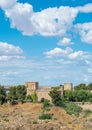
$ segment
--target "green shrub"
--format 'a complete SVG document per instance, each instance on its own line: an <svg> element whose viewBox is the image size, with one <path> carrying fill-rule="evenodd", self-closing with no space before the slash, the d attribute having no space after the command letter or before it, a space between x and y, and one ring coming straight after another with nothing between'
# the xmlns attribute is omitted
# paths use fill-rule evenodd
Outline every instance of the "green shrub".
<svg viewBox="0 0 92 130"><path fill-rule="evenodd" d="M38 121L34 120L30 123L35 124L37 124L37 122Z"/></svg>
<svg viewBox="0 0 92 130"><path fill-rule="evenodd" d="M50 114L41 114L39 117L39 119L45 120L46 119L52 119L52 115Z"/></svg>
<svg viewBox="0 0 92 130"><path fill-rule="evenodd" d="M26 102L32 102L32 98L31 95L27 95L25 99Z"/></svg>
<svg viewBox="0 0 92 130"><path fill-rule="evenodd" d="M85 111L84 117L86 117L91 114L92 114L92 111L88 109L86 110Z"/></svg>
<svg viewBox="0 0 92 130"><path fill-rule="evenodd" d="M89 102L92 103L92 98L89 98Z"/></svg>
<svg viewBox="0 0 92 130"><path fill-rule="evenodd" d="M71 115L74 114L76 116L80 116L78 115L82 112L82 108L76 104L71 102L66 102L63 104L63 108L67 111L66 112Z"/></svg>
<svg viewBox="0 0 92 130"><path fill-rule="evenodd" d="M49 111L51 109L49 108L50 106L49 100L45 99L44 100L43 105L43 109Z"/></svg>
<svg viewBox="0 0 92 130"><path fill-rule="evenodd" d="M31 94L32 101L35 102L36 102L38 98L36 93L32 93L34 94Z"/></svg>
<svg viewBox="0 0 92 130"><path fill-rule="evenodd" d="M9 122L9 119L5 118L4 121Z"/></svg>

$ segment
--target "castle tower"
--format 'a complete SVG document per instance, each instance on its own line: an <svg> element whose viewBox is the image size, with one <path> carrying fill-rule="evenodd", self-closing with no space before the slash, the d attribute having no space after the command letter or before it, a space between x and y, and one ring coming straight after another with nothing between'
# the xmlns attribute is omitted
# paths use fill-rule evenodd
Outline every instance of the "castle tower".
<svg viewBox="0 0 92 130"><path fill-rule="evenodd" d="M71 83L64 83L64 91L67 90L72 90L73 88L73 84Z"/></svg>
<svg viewBox="0 0 92 130"><path fill-rule="evenodd" d="M31 95L31 94L35 93L38 88L38 82L26 82L25 85L27 89L27 95Z"/></svg>

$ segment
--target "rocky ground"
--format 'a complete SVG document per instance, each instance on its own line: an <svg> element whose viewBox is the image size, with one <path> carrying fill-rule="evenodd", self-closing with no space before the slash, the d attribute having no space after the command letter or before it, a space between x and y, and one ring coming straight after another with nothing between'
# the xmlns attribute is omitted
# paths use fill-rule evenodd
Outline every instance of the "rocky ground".
<svg viewBox="0 0 92 130"><path fill-rule="evenodd" d="M58 107L56 107L52 106L49 111L46 112L49 113L53 115L53 118L50 120L41 120L38 118L41 113L43 112L42 108L42 104L32 103L23 103L25 104L20 104L12 106L8 104L2 105L0 107L0 130L92 130L92 114L90 115L84 116L84 113L83 113L78 117L68 115L64 110Z"/></svg>

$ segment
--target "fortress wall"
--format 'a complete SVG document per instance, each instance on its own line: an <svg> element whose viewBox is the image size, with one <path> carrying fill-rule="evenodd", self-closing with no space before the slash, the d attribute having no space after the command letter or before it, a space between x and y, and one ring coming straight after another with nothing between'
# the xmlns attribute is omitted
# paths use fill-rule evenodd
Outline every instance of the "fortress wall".
<svg viewBox="0 0 92 130"><path fill-rule="evenodd" d="M41 101L42 97L43 98L47 99L51 101L51 97L48 95L49 91L36 91L38 97L38 101Z"/></svg>
<svg viewBox="0 0 92 130"><path fill-rule="evenodd" d="M38 97L38 101L39 101L43 98L47 99L51 101L51 97L47 94L50 92L51 88L52 87L46 86L38 86L38 82L26 82L25 85L27 89L27 95L30 95L36 92ZM59 91L60 90L61 91L61 95L63 95L63 91L66 90L71 90L73 88L73 84L71 83L64 83L64 87L60 87Z"/></svg>

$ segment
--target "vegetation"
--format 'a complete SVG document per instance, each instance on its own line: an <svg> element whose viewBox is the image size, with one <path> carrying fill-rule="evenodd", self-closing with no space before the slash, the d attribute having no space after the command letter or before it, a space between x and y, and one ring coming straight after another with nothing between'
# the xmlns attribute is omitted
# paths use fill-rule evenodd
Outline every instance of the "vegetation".
<svg viewBox="0 0 92 130"><path fill-rule="evenodd" d="M66 90L65 92L64 90L64 95L63 96L66 100L71 101L75 100L74 99L74 92L71 90Z"/></svg>
<svg viewBox="0 0 92 130"><path fill-rule="evenodd" d="M32 102L32 98L31 95L27 95L25 99L27 103L28 102Z"/></svg>
<svg viewBox="0 0 92 130"><path fill-rule="evenodd" d="M37 120L32 120L31 123L33 124L37 124L38 123Z"/></svg>
<svg viewBox="0 0 92 130"><path fill-rule="evenodd" d="M39 119L43 120L48 119L52 119L52 115L50 114L41 114L39 117Z"/></svg>
<svg viewBox="0 0 92 130"><path fill-rule="evenodd" d="M0 86L0 104L2 104L6 102L6 92L4 88L4 86Z"/></svg>
<svg viewBox="0 0 92 130"><path fill-rule="evenodd" d="M16 88L16 96L18 100L18 101L23 102L23 101L26 97L26 87L23 85L18 85Z"/></svg>
<svg viewBox="0 0 92 130"><path fill-rule="evenodd" d="M78 105L74 103L69 101L69 100L73 99L73 93L72 91L69 91L63 95L68 98L61 97L61 95L59 91L60 90L54 89L50 91L50 95L54 104L57 106L63 107L66 111L68 114L73 114L77 116L81 113L82 109L82 108L78 106ZM71 95L72 93L72 97ZM72 98L70 98L71 96Z"/></svg>
<svg viewBox="0 0 92 130"><path fill-rule="evenodd" d="M47 109L48 108L51 106L49 102L49 100L45 99L44 100L43 105L43 109Z"/></svg>
<svg viewBox="0 0 92 130"><path fill-rule="evenodd" d="M50 92L49 94L52 99L52 102L57 106L59 106L59 102L61 101L61 90L60 92L59 88L53 88Z"/></svg>
<svg viewBox="0 0 92 130"><path fill-rule="evenodd" d="M85 111L85 113L84 117L86 117L90 115L91 113L92 115L92 111L90 111L89 109Z"/></svg>
<svg viewBox="0 0 92 130"><path fill-rule="evenodd" d="M26 87L23 85L19 85L17 86L13 86L9 88L9 92L7 96L8 100L11 102L18 100L19 101L23 102L24 98L25 100L26 94Z"/></svg>
<svg viewBox="0 0 92 130"><path fill-rule="evenodd" d="M92 87L92 83L90 83L87 85L83 83L80 84L74 87L74 90L68 90L64 91L63 96L61 94L60 87L52 87L51 92L50 90L49 94L52 99L52 103L57 106L63 106L63 104L65 101L72 102L92 102L92 92L91 94ZM27 101L33 101L33 102L37 101L38 98L36 93L29 95L26 96L26 87L23 85L20 85L16 86L11 86L9 89L9 91L7 95L6 92L3 86L0 86L0 104L2 104L6 102L6 101L10 101L12 103L10 104L15 104L20 101L20 102ZM48 100L45 99L45 100L42 99L43 104L43 108L45 109L49 108L49 104L50 105ZM62 86L63 88L63 85L59 85Z"/></svg>
<svg viewBox="0 0 92 130"><path fill-rule="evenodd" d="M16 92L16 88L17 87L13 86L9 88L9 92L7 96L7 97L10 102L16 100L17 100Z"/></svg>
<svg viewBox="0 0 92 130"><path fill-rule="evenodd" d="M82 108L76 104L72 102L65 102L62 107L66 110L67 113L71 115L74 114L76 116L80 116L78 115L82 112Z"/></svg>
<svg viewBox="0 0 92 130"><path fill-rule="evenodd" d="M31 97L33 102L37 101L38 98L36 93L32 93L34 94L31 94Z"/></svg>
<svg viewBox="0 0 92 130"><path fill-rule="evenodd" d="M87 87L89 91L89 93L92 89L92 83L89 83Z"/></svg>
<svg viewBox="0 0 92 130"><path fill-rule="evenodd" d="M87 88L86 84L82 83L74 87L75 90L87 90Z"/></svg>

